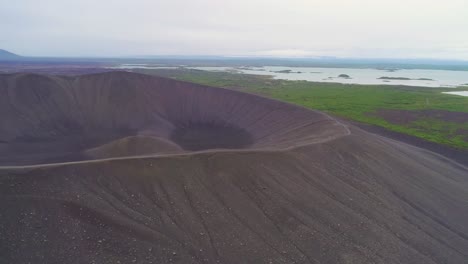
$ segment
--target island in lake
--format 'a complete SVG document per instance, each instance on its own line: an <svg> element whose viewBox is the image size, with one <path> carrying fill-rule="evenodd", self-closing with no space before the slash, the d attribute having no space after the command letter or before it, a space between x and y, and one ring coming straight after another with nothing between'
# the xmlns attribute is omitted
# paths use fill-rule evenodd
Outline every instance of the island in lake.
<svg viewBox="0 0 468 264"><path fill-rule="evenodd" d="M418 78L414 79L406 77L394 77L382 76L384 77L380 77L377 79L386 80L412 80L429 81L434 81L433 79L427 78Z"/></svg>
<svg viewBox="0 0 468 264"><path fill-rule="evenodd" d="M341 74L337 76L339 77L337 78L351 79L351 77L349 75L345 74Z"/></svg>
<svg viewBox="0 0 468 264"><path fill-rule="evenodd" d="M278 73L303 73L300 71L295 72L289 69L286 70L272 71L269 72Z"/></svg>
<svg viewBox="0 0 468 264"><path fill-rule="evenodd" d="M377 68L375 69L389 72L395 72L399 70L398 68Z"/></svg>

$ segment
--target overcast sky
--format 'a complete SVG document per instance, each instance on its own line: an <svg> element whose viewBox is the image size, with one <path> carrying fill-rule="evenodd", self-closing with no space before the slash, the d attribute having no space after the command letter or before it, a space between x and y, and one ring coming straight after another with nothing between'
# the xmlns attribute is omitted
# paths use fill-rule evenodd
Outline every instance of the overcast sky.
<svg viewBox="0 0 468 264"><path fill-rule="evenodd" d="M0 48L24 55L47 56L121 56L144 55L209 55L301 57L326 56L380 58L431 58L468 60L468 0L279 0L72 0L0 0Z"/></svg>

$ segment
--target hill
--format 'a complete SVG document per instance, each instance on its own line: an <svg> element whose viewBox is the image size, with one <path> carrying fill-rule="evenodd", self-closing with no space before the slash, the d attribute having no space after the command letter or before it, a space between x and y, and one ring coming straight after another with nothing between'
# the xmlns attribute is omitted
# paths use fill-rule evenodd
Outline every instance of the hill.
<svg viewBox="0 0 468 264"><path fill-rule="evenodd" d="M23 57L18 55L2 49L0 49L0 61L4 60L7 61L20 59Z"/></svg>
<svg viewBox="0 0 468 264"><path fill-rule="evenodd" d="M112 72L74 77L62 77L27 74L0 75L0 165L0 208L0 253L3 263L326 263L463 263L468 257L468 212L465 207L468 196L468 169L437 154L365 132L351 125L345 125L322 113L250 94L127 72Z"/></svg>

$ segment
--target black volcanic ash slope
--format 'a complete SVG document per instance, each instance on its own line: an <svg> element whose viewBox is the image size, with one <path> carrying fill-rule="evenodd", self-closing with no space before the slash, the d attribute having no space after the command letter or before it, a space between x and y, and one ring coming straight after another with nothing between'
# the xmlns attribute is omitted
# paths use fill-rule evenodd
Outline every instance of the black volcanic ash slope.
<svg viewBox="0 0 468 264"><path fill-rule="evenodd" d="M145 263L464 263L468 258L468 169L432 153L344 126L326 115L272 100L242 93L131 73L116 72L78 77L54 77L34 75L5 75L0 77L0 162L4 165L22 165L43 164L42 166L0 168L0 263ZM50 162L85 160L78 163L44 164ZM98 160L117 156L127 158Z"/></svg>

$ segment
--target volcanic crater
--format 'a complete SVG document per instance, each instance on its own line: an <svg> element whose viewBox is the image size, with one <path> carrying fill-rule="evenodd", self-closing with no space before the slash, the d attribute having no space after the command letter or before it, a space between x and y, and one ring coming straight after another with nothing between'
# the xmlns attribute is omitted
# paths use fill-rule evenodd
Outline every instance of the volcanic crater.
<svg viewBox="0 0 468 264"><path fill-rule="evenodd" d="M468 258L468 168L434 153L363 131L351 125L344 125L326 114L254 95L157 77L126 72L109 72L74 77L27 74L0 75L0 250L0 263L344 263L458 263L465 263Z"/></svg>
<svg viewBox="0 0 468 264"><path fill-rule="evenodd" d="M280 149L329 140L347 134L347 129L326 115L284 103L244 93L126 72L113 72L76 77L64 77L23 74L3 75L1 79L0 93L5 95L0 100L0 117L7 125L0 128L0 135L3 140L0 150L0 165L26 165L151 154L169 154L218 149ZM141 148L134 145L147 145Z"/></svg>

